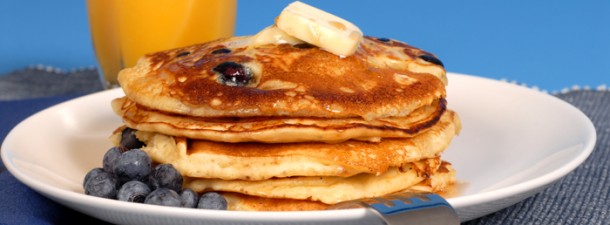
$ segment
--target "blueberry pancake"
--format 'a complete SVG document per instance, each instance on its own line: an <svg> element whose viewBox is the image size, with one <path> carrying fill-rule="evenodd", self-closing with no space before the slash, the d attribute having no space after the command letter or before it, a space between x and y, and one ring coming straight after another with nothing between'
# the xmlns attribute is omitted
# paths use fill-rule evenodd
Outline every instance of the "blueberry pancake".
<svg viewBox="0 0 610 225"><path fill-rule="evenodd" d="M353 56L340 58L314 46L299 43L253 45L257 36L226 39L147 55L140 60L137 66L121 71L119 80L127 96L114 101L113 108L124 120L127 125L135 129L191 138L225 142L253 142L280 143L317 141L335 143L351 139L373 141L377 142L383 138L401 138L412 137L430 128L440 117L446 109L445 92L445 73L441 63L430 54L398 41L368 37L364 38L362 45Z"/></svg>
<svg viewBox="0 0 610 225"><path fill-rule="evenodd" d="M149 54L141 58L135 67L122 70L118 79L127 97L144 107L166 113L199 117L253 117L276 116L334 118L347 118L358 117L368 120L393 117L404 117L419 108L439 103L439 99L445 98L446 76L442 65L432 54L395 40L365 37L353 56L340 57L309 44L268 44L252 46L253 37L234 37L187 47Z"/></svg>

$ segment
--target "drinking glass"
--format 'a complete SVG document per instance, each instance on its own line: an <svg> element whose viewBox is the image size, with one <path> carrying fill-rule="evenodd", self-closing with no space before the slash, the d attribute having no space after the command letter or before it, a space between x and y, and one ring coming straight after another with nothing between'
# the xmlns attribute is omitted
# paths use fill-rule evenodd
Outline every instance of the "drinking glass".
<svg viewBox="0 0 610 225"><path fill-rule="evenodd" d="M117 75L120 70L134 65L143 54L190 45L233 35L235 26L236 0L87 0L87 5L92 41L98 64L98 72L105 88L111 88L118 87Z"/></svg>

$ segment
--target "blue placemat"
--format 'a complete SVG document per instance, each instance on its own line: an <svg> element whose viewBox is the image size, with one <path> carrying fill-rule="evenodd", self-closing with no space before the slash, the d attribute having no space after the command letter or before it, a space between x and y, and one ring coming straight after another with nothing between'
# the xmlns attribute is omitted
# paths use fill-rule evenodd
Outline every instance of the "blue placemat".
<svg viewBox="0 0 610 225"><path fill-rule="evenodd" d="M0 75L0 100L14 100L66 95L80 95L95 92L103 89L100 80L97 75L97 70L94 68L84 68L68 71L61 70L57 68L47 66L37 65L25 69L14 71L8 74Z"/></svg>

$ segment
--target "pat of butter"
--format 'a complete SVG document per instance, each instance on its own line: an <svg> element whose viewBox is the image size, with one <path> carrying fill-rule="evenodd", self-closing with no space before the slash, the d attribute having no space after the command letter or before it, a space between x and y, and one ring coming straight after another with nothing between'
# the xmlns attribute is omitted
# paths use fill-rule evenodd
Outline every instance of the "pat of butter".
<svg viewBox="0 0 610 225"><path fill-rule="evenodd" d="M284 9L276 20L277 27L288 34L332 53L343 57L352 55L356 50L361 40L363 35L359 28L347 21L334 15L298 1L290 4Z"/></svg>
<svg viewBox="0 0 610 225"><path fill-rule="evenodd" d="M293 45L302 43L304 42L286 33L277 27L278 26L273 25L266 28L261 31L254 36L252 44L253 46L257 46L269 44L291 44Z"/></svg>

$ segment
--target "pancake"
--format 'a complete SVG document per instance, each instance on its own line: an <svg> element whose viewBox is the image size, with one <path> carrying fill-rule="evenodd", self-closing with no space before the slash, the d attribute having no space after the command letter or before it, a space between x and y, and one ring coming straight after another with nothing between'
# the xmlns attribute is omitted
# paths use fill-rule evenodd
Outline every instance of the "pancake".
<svg viewBox="0 0 610 225"><path fill-rule="evenodd" d="M221 192L227 201L228 205L228 210L241 211L301 211L324 210L331 206L317 201L303 200L280 198L268 198L253 196L232 192Z"/></svg>
<svg viewBox="0 0 610 225"><path fill-rule="evenodd" d="M332 205L323 203L318 201L292 199L284 198L271 198L248 195L235 192L221 192L223 196L227 199L228 205L228 210L243 211L301 211L324 210L328 209ZM412 186L399 192L435 192L441 194L446 193L452 186L445 186L444 189L437 189L444 185L454 185L455 181L453 177L453 172L449 173L441 172L440 173L434 174L429 178L418 184Z"/></svg>
<svg viewBox="0 0 610 225"><path fill-rule="evenodd" d="M442 63L430 53L395 40L365 37L354 55L341 57L307 44L281 44L251 45L252 37L235 37L149 54L141 58L136 66L122 70L118 75L118 79L127 97L145 107L167 113L201 117L245 117L278 116L336 118L348 118L359 117L368 120L393 117L404 117L416 110L445 97L446 76ZM234 75L228 77L228 70Z"/></svg>
<svg viewBox="0 0 610 225"><path fill-rule="evenodd" d="M380 196L400 191L420 183L429 178L432 174L436 174L435 179L436 187L431 187L435 191L440 191L453 182L455 173L449 164L443 163L436 157L406 164L398 168L394 167L379 175L367 173L363 173L348 177L320 176L277 178L258 181L207 179L198 178L185 180L185 186L198 192L211 191L236 192L248 195L269 198L279 198L318 201L327 204L333 204L344 201ZM439 169L442 163L443 169Z"/></svg>
<svg viewBox="0 0 610 225"><path fill-rule="evenodd" d="M286 198L272 198L247 195L235 192L221 192L223 196L227 199L228 205L228 210L243 211L302 211L325 210L332 206L331 204L327 204L317 201L292 199ZM448 185L454 185L455 179L452 177L454 172L448 173L442 172L431 175L431 177L418 184L412 186L399 192L434 192L442 194L452 187L445 185L444 189L439 189L441 184ZM431 183L437 184L432 186Z"/></svg>
<svg viewBox="0 0 610 225"><path fill-rule="evenodd" d="M458 116L452 111L448 110L443 115L438 122L427 131L412 138L387 138L377 143L352 140L332 144L319 142L285 143L279 144L258 143L254 142L236 143L218 142L177 137L157 133L141 131L136 132L136 137L146 144L142 149L156 162L173 164L183 175L191 177L224 179L261 180L277 177L306 176L349 176L360 173L382 174L392 167L399 167L407 163L435 157L444 151L461 127ZM116 146L120 141L120 131L116 131L112 139Z"/></svg>
<svg viewBox="0 0 610 225"><path fill-rule="evenodd" d="M447 78L443 63L432 54L396 40L366 36L354 42L355 54L332 54L327 50L336 50L325 41L325 50L290 35L274 24L254 36L234 37L148 54L139 59L136 66L122 70L117 77L126 96L112 101L113 111L123 119L125 125L117 129L111 137L114 145L120 145L121 131L128 127L135 130L135 137L145 144L141 147L156 164L172 164L184 178L184 186L200 193L214 191L222 193L228 201L230 210L282 211L289 210L320 210L339 202L363 198L376 197L401 191L418 190L438 192L455 182L455 170L439 157L462 127L457 113L447 108L446 93ZM333 43L345 43L345 39L335 39Z"/></svg>
<svg viewBox="0 0 610 225"><path fill-rule="evenodd" d="M425 131L437 122L446 109L446 103L444 99L434 102L430 105L422 107L405 117L381 118L373 120L365 120L359 117L355 118L332 118L300 117L248 117L244 118L232 117L215 118L186 116L174 114L169 114L159 111L148 109L124 97L113 100L112 106L115 112L122 117L127 126L142 131L156 132L169 135L189 138L222 142L253 142L276 143L303 142L311 141L316 142L337 143L351 139L373 141L377 142L384 138L403 138L412 137Z"/></svg>

